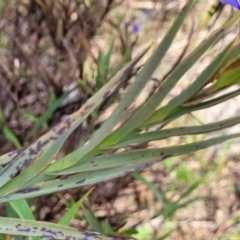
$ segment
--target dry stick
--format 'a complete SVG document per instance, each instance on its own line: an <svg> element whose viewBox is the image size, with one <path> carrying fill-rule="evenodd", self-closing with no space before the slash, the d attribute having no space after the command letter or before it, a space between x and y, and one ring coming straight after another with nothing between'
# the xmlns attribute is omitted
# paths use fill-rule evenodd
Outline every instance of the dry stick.
<svg viewBox="0 0 240 240"><path fill-rule="evenodd" d="M93 60L96 65L98 65L97 59L95 57L91 50L91 47L87 38L86 39L86 35L84 29L80 28L80 36L81 42L85 51L88 53Z"/></svg>
<svg viewBox="0 0 240 240"><path fill-rule="evenodd" d="M54 78L53 74L49 71L48 71L46 66L42 63L42 61L37 59L37 68L39 72L39 73L42 77L46 84L46 85L49 84L54 88L54 92L57 93L58 93L62 90L61 89L56 83L54 80Z"/></svg>

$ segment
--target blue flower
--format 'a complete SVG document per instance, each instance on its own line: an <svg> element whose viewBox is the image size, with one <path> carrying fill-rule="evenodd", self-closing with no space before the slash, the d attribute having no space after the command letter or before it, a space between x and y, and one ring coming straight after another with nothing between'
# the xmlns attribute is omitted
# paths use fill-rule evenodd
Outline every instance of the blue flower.
<svg viewBox="0 0 240 240"><path fill-rule="evenodd" d="M240 0L218 0L223 3L228 4L239 10L240 10Z"/></svg>
<svg viewBox="0 0 240 240"><path fill-rule="evenodd" d="M132 24L131 24L128 22L124 22L124 28L127 30L130 26L131 28L131 29L135 34L139 34L141 30L140 24L136 22Z"/></svg>
<svg viewBox="0 0 240 240"><path fill-rule="evenodd" d="M136 34L138 35L141 31L144 23L146 22L148 17L149 17L150 13L151 12L147 9L143 9L140 11L138 11L137 16L129 22L127 21L124 22L124 27L126 30L130 28L130 32L131 31Z"/></svg>
<svg viewBox="0 0 240 240"><path fill-rule="evenodd" d="M134 33L139 34L141 29L139 24L138 23L134 23L133 25L133 29Z"/></svg>

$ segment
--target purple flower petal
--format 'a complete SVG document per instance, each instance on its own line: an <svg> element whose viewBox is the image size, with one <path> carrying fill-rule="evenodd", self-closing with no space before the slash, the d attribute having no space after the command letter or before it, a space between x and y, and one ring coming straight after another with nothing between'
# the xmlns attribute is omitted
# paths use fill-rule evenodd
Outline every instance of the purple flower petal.
<svg viewBox="0 0 240 240"><path fill-rule="evenodd" d="M239 10L240 10L240 0L218 0L223 3L228 4Z"/></svg>
<svg viewBox="0 0 240 240"><path fill-rule="evenodd" d="M141 29L140 30L140 25L136 23L133 25L133 31L137 34L139 34Z"/></svg>

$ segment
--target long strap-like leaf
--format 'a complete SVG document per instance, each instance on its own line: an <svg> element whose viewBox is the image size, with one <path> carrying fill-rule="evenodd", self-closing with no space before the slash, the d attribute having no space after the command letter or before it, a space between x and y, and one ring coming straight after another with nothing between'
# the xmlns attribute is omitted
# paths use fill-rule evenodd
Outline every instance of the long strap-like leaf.
<svg viewBox="0 0 240 240"><path fill-rule="evenodd" d="M59 150L64 142L74 129L79 126L86 117L107 97L111 95L114 91L121 83L125 78L132 70L133 68L145 54L149 48L148 48L143 51L134 59L113 78L82 106L80 110L71 115L67 117L61 122L30 146L22 151L17 157L13 158L9 164L1 170L0 175L0 196L3 196L15 191L31 179L35 177L49 165L53 158ZM22 173L15 178L15 174L22 169Z"/></svg>
<svg viewBox="0 0 240 240"><path fill-rule="evenodd" d="M139 74L136 78L134 83L130 86L127 92L117 107L110 116L107 120L96 133L95 133L87 144L81 148L76 150L65 158L64 157L51 165L48 169L48 172L60 171L61 169L69 167L77 163L80 159L84 160L83 157L85 156L98 145L110 134L112 130L117 124L122 117L124 117L127 112L128 107L131 105L138 95L142 90L158 66L165 54L169 48L173 40L181 26L188 13L191 9L195 1L194 0L190 0L183 9L179 15L174 22L173 25L168 32L153 54L149 59Z"/></svg>

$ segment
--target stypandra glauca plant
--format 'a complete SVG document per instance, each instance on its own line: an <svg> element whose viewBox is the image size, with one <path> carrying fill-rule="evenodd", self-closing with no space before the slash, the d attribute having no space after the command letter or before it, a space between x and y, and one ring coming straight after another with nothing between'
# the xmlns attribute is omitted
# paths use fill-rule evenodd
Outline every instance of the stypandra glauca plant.
<svg viewBox="0 0 240 240"><path fill-rule="evenodd" d="M68 189L96 183L125 175L131 172L140 170L165 159L193 152L219 144L227 140L240 137L240 133L226 135L190 143L167 147L147 148L132 150L128 146L164 139L174 136L186 136L196 134L204 134L227 128L240 123L240 116L234 117L208 124L193 126L183 126L172 128L162 128L168 123L185 115L201 109L205 109L219 104L240 94L239 83L240 79L239 56L240 48L236 38L227 44L203 71L189 84L185 90L165 104L164 100L170 91L176 86L183 75L213 46L222 39L238 20L240 16L239 11L222 26L201 43L184 59L175 67L163 82L150 97L129 116L129 108L134 102L157 68L171 45L174 38L181 27L186 17L194 5L194 1L189 1L180 13L163 39L138 73L133 81L124 93L109 118L95 131L87 142L69 154L57 159L57 154L68 137L89 115L95 111L102 102L111 97L120 87L126 76L133 72L137 64L148 51L150 47L144 50L115 75L76 112L66 117L58 124L37 140L28 146L6 154L0 157L1 170L0 175L0 202L10 204L15 209L21 219L14 218L0 217L0 234L21 235L36 239L126 239L120 236L108 236L93 232L81 231L68 226L76 211L76 207L57 224L35 221L30 210L23 213L19 210L21 206L27 206L25 199L36 197ZM235 90L229 89L233 85L237 86ZM226 89L230 90L225 94Z"/></svg>

